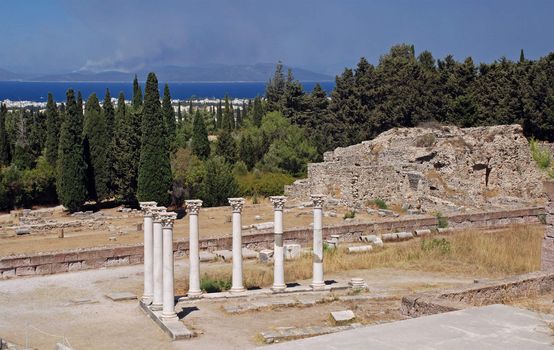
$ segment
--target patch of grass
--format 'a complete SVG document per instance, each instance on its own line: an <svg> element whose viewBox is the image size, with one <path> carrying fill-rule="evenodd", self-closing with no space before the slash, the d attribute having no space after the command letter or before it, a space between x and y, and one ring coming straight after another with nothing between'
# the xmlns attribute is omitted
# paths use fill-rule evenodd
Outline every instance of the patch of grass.
<svg viewBox="0 0 554 350"><path fill-rule="evenodd" d="M545 231L541 225L517 225L505 229L492 231L478 230L469 230L450 235L444 240L440 235L427 240L426 244L416 239L398 243L391 243L370 252L350 254L342 247L332 250L324 250L324 265L325 273L333 273L350 270L381 268L394 268L423 271L479 276L483 278L500 278L515 274L520 274L540 270L541 243ZM273 281L273 265L254 263L244 263L244 283L247 288L272 286ZM285 262L285 277L287 282L291 282L309 279L312 277L312 254L305 254L296 260ZM208 284L225 290L230 288L230 265L226 264L206 267L202 281L202 289L206 290L209 280L213 280ZM188 290L188 282L185 278L176 280L178 294Z"/></svg>
<svg viewBox="0 0 554 350"><path fill-rule="evenodd" d="M436 216L438 223L438 228L447 228L448 226L448 218L442 215L442 213L438 212L437 211Z"/></svg>
<svg viewBox="0 0 554 350"><path fill-rule="evenodd" d="M204 292L209 293L213 293L225 291L231 288L231 278L223 278L211 277L205 274L201 279L200 287Z"/></svg>
<svg viewBox="0 0 554 350"><path fill-rule="evenodd" d="M443 255L451 252L451 243L444 238L441 239L433 238L431 239L423 239L421 242L421 249L426 252L435 252L435 251Z"/></svg>
<svg viewBox="0 0 554 350"><path fill-rule="evenodd" d="M343 219L351 219L355 218L356 214L356 212L352 210L348 210L350 211L347 211L344 215Z"/></svg>
<svg viewBox="0 0 554 350"><path fill-rule="evenodd" d="M388 205L387 204L383 199L379 198L375 198L372 203L380 209L388 209Z"/></svg>
<svg viewBox="0 0 554 350"><path fill-rule="evenodd" d="M532 156L535 161L540 169L546 170L551 166L552 160L552 156L549 150L540 144L537 140L532 138L529 143Z"/></svg>
<svg viewBox="0 0 554 350"><path fill-rule="evenodd" d="M538 214L537 217L540 223L544 225L546 225L546 214Z"/></svg>

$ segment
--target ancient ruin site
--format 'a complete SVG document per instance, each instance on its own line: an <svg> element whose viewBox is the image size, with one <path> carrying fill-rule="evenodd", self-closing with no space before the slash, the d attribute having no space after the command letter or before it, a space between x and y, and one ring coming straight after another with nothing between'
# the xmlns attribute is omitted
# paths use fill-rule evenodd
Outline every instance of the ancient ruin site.
<svg viewBox="0 0 554 350"><path fill-rule="evenodd" d="M206 207L201 199L185 199L183 206L164 207L153 201L142 201L139 208L109 203L99 209L92 206L71 213L61 205L16 209L0 215L0 349L425 349L549 349L554 341L554 181L536 159L537 149L551 157L552 145L528 140L519 125L462 128L430 125L413 128L393 128L366 142L325 152L323 162L308 164L307 177L284 187L284 194L265 198L229 197L226 206Z"/></svg>

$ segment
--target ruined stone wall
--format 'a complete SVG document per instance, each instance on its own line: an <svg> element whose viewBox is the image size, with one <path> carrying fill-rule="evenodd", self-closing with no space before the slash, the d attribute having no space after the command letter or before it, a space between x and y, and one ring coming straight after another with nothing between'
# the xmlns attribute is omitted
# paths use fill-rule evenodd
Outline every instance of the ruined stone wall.
<svg viewBox="0 0 554 350"><path fill-rule="evenodd" d="M418 208L428 212L435 211L446 212L495 208L507 208L544 203L544 195L540 185L545 176L536 168L530 153L528 143L519 124L487 127L461 128L446 126L434 129L424 128L401 128L389 130L373 140L328 152L324 156L324 162L309 165L307 178L285 188L285 193L290 199L307 200L310 193L322 193L349 206L358 207L377 198L381 198L390 203Z"/></svg>
<svg viewBox="0 0 554 350"><path fill-rule="evenodd" d="M541 259L541 269L545 271L554 271L554 181L544 181L544 189L547 195L548 200L545 209L545 221L546 225L545 234L542 244Z"/></svg>
<svg viewBox="0 0 554 350"><path fill-rule="evenodd" d="M115 247L102 247L41 254L0 257L0 279L23 276L44 275L114 266L137 264L143 263L143 244ZM378 222L357 222L324 226L323 231L324 239L329 239L331 235L341 235L341 241L350 242L359 240L361 235L374 234L380 234L389 232L411 231L418 229L436 228L438 224L436 217L425 216L423 217L411 217L390 219ZM470 214L460 214L448 216L448 226L455 229L503 226L513 224L539 224L539 216L544 215L544 207L533 207L514 210L486 212ZM243 236L242 243L244 247L259 249L273 247L274 239L274 233L269 231ZM312 244L313 232L311 228L293 228L284 231L283 236L285 243L296 243L306 246ZM199 244L200 250L232 249L232 237L228 237L201 240ZM189 247L189 241L176 241L173 247L176 256L182 256L188 253Z"/></svg>

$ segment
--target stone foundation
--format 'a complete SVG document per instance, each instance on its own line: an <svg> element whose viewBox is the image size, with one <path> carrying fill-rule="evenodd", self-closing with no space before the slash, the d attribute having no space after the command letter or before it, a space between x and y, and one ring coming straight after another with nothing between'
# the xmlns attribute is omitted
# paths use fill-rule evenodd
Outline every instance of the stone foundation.
<svg viewBox="0 0 554 350"><path fill-rule="evenodd" d="M56 252L33 255L12 256L0 258L0 278L11 278L21 276L43 275L105 267L138 264L142 263L144 251L142 244L127 246L92 248L72 251ZM359 241L361 236L371 234L379 234L387 232L413 231L417 229L432 229L438 226L437 217L423 216L416 218L396 218L378 222L365 222L341 224L323 227L323 238L328 239L333 235L340 235L340 241L345 242ZM539 217L545 215L544 208L538 207L532 207L515 210L487 212L469 214L460 214L447 216L449 227L454 229L498 227L513 224L536 224L540 223ZM242 239L242 246L252 249L263 249L272 248L274 243L274 233L270 231L244 235ZM295 243L306 246L312 243L313 231L309 228L294 228L283 231L284 244ZM232 236L223 238L207 239L199 241L199 249L206 251L212 251L220 249L230 249L232 245ZM172 246L177 257L188 254L189 246L189 241L176 241ZM543 256L554 256L543 254Z"/></svg>
<svg viewBox="0 0 554 350"><path fill-rule="evenodd" d="M554 271L554 181L545 181L543 184L547 197L547 204L545 208L545 221L546 225L545 234L542 244L541 265L541 270L546 271Z"/></svg>

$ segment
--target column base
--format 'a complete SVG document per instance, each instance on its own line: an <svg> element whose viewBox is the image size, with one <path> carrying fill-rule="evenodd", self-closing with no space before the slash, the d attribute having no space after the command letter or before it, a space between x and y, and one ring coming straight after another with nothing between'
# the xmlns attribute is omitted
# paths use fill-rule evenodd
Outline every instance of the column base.
<svg viewBox="0 0 554 350"><path fill-rule="evenodd" d="M285 291L287 286L284 284L280 285L274 285L270 288L274 293L278 293L283 292Z"/></svg>
<svg viewBox="0 0 554 350"><path fill-rule="evenodd" d="M161 320L165 322L170 321L178 321L178 318L176 313L171 314L166 315L162 314L160 317Z"/></svg>
<svg viewBox="0 0 554 350"><path fill-rule="evenodd" d="M153 303L148 307L153 311L159 311L163 310L163 304L153 304Z"/></svg>
<svg viewBox="0 0 554 350"><path fill-rule="evenodd" d="M325 287L325 282L312 282L312 284L310 284L310 286L312 289L313 290L323 290Z"/></svg>
<svg viewBox="0 0 554 350"><path fill-rule="evenodd" d="M202 296L203 292L200 290L196 290L198 291L188 291L187 293L187 297L190 298L200 298Z"/></svg>
<svg viewBox="0 0 554 350"><path fill-rule="evenodd" d="M141 298L141 302L146 305L148 305L152 304L153 296L143 295Z"/></svg>
<svg viewBox="0 0 554 350"><path fill-rule="evenodd" d="M232 288L228 291L232 294L244 293L247 290L243 287L234 287Z"/></svg>

